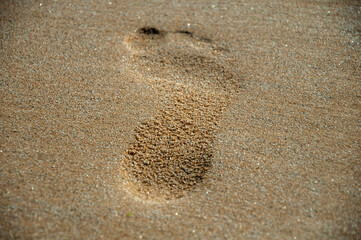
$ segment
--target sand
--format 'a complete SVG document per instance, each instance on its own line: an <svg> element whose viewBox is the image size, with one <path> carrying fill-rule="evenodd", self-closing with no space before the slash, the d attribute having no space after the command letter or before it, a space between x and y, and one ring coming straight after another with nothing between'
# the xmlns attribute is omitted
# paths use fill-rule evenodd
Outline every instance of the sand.
<svg viewBox="0 0 361 240"><path fill-rule="evenodd" d="M361 72L360 23L361 5L356 1L271 1L150 1L146 3L142 1L33 1L25 2L1 1L0 6L0 124L0 239L277 239L361 239L361 178L360 151L361 129L360 110Z"/></svg>

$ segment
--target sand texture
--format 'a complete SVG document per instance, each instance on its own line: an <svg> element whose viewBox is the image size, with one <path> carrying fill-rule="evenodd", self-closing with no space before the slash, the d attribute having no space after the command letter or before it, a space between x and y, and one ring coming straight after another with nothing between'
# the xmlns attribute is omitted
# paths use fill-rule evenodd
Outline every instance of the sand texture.
<svg viewBox="0 0 361 240"><path fill-rule="evenodd" d="M266 1L127 1L4 1L0 4L0 239L361 239L361 4L357 1L316 0Z"/></svg>

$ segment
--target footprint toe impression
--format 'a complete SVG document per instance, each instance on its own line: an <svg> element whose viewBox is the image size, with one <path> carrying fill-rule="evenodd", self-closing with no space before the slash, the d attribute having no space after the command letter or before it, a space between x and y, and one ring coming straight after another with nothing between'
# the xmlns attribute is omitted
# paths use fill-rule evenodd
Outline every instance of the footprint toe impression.
<svg viewBox="0 0 361 240"><path fill-rule="evenodd" d="M170 104L157 112L151 120L144 122L135 128L134 141L129 145L123 165L123 173L128 177L127 191L138 198L156 200L164 200L177 198L182 196L191 190L205 179L207 171L212 167L213 146L222 112L229 102L228 93L238 87L237 80L232 72L222 64L222 61L214 57L212 53L214 49L209 38L199 37L188 31L167 32L151 27L143 27L125 38L124 42L131 54L132 63L143 78L150 81L154 80L154 84L165 96Z"/></svg>

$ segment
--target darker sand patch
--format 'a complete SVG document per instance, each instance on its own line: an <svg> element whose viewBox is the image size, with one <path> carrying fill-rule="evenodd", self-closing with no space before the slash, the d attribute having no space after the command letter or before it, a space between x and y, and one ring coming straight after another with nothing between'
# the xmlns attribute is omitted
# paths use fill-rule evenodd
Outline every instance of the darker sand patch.
<svg viewBox="0 0 361 240"><path fill-rule="evenodd" d="M156 35L160 35L161 33L161 31L153 27L144 27L142 28L141 28L137 31L141 34L150 35L148 36Z"/></svg>

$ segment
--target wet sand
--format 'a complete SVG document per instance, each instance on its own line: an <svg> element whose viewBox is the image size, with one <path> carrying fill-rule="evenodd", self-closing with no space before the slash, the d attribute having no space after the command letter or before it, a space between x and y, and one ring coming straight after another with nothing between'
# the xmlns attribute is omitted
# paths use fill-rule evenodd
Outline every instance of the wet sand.
<svg viewBox="0 0 361 240"><path fill-rule="evenodd" d="M7 239L236 239L359 239L361 229L360 126L360 64L361 5L355 1L273 1L241 1L234 3L227 1L188 2L164 1L107 1L1 2L0 105L0 238Z"/></svg>

